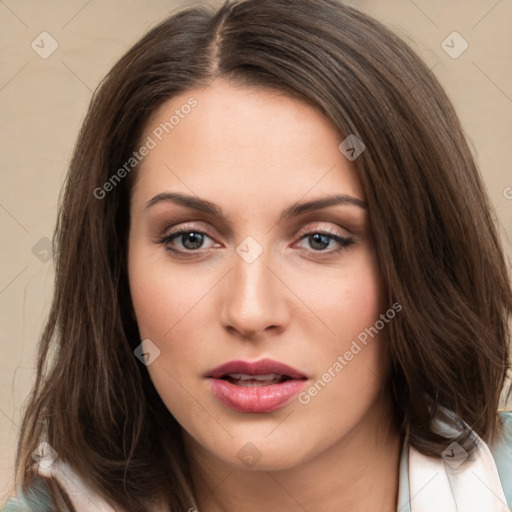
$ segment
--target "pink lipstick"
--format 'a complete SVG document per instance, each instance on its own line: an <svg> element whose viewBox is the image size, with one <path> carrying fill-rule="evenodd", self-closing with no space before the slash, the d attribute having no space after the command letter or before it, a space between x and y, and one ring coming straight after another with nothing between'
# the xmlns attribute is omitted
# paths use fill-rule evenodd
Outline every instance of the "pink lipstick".
<svg viewBox="0 0 512 512"><path fill-rule="evenodd" d="M238 360L226 363L212 369L204 375L210 380L212 392L224 405L238 412L262 413L275 411L285 405L298 394L305 385L308 378L305 374L285 364L269 359L263 359L258 361L252 362Z"/></svg>

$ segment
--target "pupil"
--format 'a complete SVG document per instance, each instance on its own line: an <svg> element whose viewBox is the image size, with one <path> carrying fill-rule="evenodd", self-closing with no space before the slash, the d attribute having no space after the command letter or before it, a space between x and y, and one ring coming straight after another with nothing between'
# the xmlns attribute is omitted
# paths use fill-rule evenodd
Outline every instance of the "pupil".
<svg viewBox="0 0 512 512"><path fill-rule="evenodd" d="M318 234L311 235L310 238L312 241L312 247L317 250L325 249L325 246L328 246L330 240L328 236L322 234L316 233ZM319 244L322 246L320 247L315 247L315 244Z"/></svg>
<svg viewBox="0 0 512 512"><path fill-rule="evenodd" d="M199 233L190 232L185 235L182 236L184 237L183 242L184 246L188 248L189 249L195 249L199 248L202 244L202 235ZM189 246L188 244L189 243L193 246Z"/></svg>

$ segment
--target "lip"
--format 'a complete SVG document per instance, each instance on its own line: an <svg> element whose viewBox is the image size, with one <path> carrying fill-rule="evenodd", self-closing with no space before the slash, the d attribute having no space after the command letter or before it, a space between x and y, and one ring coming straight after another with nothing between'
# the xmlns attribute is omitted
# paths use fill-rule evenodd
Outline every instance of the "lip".
<svg viewBox="0 0 512 512"><path fill-rule="evenodd" d="M225 363L210 370L204 375L210 382L211 390L222 404L238 412L255 413L262 413L271 412L283 407L295 397L305 385L309 377L300 371L285 364L268 358L253 362L238 360ZM279 383L247 387L235 384L227 380L222 379L224 375L238 373L256 376L260 375L277 374L287 377L289 379Z"/></svg>
<svg viewBox="0 0 512 512"><path fill-rule="evenodd" d="M252 375L264 375L274 373L289 377L292 379L300 379L309 378L305 374L294 368L283 363L269 359L262 359L257 361L252 362L240 360L236 360L225 363L210 370L205 375L206 377L215 378L219 378L228 373L242 373Z"/></svg>

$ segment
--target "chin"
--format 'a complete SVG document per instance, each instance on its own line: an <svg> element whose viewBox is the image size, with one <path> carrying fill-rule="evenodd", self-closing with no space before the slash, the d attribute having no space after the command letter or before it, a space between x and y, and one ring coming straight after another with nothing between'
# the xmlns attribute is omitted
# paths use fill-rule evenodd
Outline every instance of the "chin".
<svg viewBox="0 0 512 512"><path fill-rule="evenodd" d="M308 437L306 432L303 436L298 435L297 429L282 431L280 435L274 437L270 434L277 425L273 424L272 428L258 429L244 428L240 430L241 435L237 436L235 431L228 429L235 437L223 436L223 440L210 437L201 439L202 435L193 442L200 444L203 450L207 451L210 455L222 461L227 465L237 470L260 471L278 471L293 468L305 462L314 456L314 446L308 446L303 439ZM317 447L320 452L321 447Z"/></svg>

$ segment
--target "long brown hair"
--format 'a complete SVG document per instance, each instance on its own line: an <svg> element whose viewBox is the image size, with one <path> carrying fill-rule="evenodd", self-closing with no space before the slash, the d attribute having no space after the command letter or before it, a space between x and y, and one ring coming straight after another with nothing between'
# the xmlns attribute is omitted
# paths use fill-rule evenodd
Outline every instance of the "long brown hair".
<svg viewBox="0 0 512 512"><path fill-rule="evenodd" d="M333 0L246 0L225 2L217 11L207 6L186 9L158 24L121 58L96 90L79 136L66 181L55 234L56 278L52 308L40 342L36 381L24 417L17 458L18 478L25 490L35 481L30 455L42 438L107 500L127 510L148 512L158 496L174 510L187 510L193 502L194 493L178 425L157 394L144 367L132 354L140 340L129 293L126 265L130 191L137 168L102 196L95 194L133 154L150 115L166 100L191 88L205 86L218 76L243 85L275 89L300 97L323 113L339 131L340 140L353 133L367 146L355 163L366 197L388 304L399 302L403 310L389 326L389 347L392 363L390 386L397 424L412 445L422 452L438 456L454 439L467 446L467 430L460 429L456 419L443 413L447 407L489 443L499 429L497 411L509 357L507 321L512 307L512 296L504 256L486 192L454 109L434 75L402 40L367 15ZM451 436L436 430L434 420L442 417L459 431Z"/></svg>

